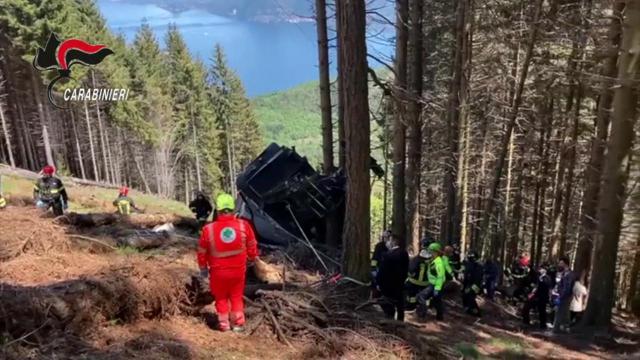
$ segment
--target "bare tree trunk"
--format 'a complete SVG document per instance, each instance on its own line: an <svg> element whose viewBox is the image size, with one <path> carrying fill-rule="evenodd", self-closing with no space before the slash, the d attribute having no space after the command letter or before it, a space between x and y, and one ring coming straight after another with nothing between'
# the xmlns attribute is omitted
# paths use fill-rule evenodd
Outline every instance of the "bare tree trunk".
<svg viewBox="0 0 640 360"><path fill-rule="evenodd" d="M347 195L345 224L343 232L344 250L344 273L348 276L363 280L369 277L370 229L370 177L369 173L370 159L370 127L368 97L368 77L367 52L365 39L366 33L366 12L364 0L342 0L338 5L341 10L341 20L339 36L343 45L340 51L344 63L342 69L345 105L345 122Z"/></svg>
<svg viewBox="0 0 640 360"><path fill-rule="evenodd" d="M346 152L345 147L345 112L344 105L345 101L344 94L344 80L342 76L344 72L342 69L344 65L344 60L342 57L342 49L344 46L341 38L339 35L341 31L342 16L342 8L339 6L335 6L336 20L336 31L338 35L336 40L338 52L337 57L337 67L338 75L337 79L338 107L338 164L339 168L344 169L346 165L345 152Z"/></svg>
<svg viewBox="0 0 640 360"><path fill-rule="evenodd" d="M405 107L401 99L401 94L406 90L407 76L407 53L408 31L408 15L409 11L408 0L396 0L396 36L395 81L394 85L396 89L400 94L394 94L396 105L393 132L393 174L392 229L393 233L397 235L402 242L401 246L407 246L405 234L406 226L405 217L406 213L405 202L405 169L406 147L406 127L404 121Z"/></svg>
<svg viewBox="0 0 640 360"><path fill-rule="evenodd" d="M636 247L635 256L633 257L633 261L630 276L629 289L627 295L627 304L632 304L637 292L637 288L640 272L640 232L638 232L637 235Z"/></svg>
<svg viewBox="0 0 640 360"><path fill-rule="evenodd" d="M322 137L323 159L323 173L330 174L334 169L333 134L332 112L330 80L328 39L327 28L326 0L315 0L316 14L316 21L319 73L320 106L322 119ZM331 214L326 218L325 225L325 243L332 246L336 246L339 244L340 232L338 225L337 215Z"/></svg>
<svg viewBox="0 0 640 360"><path fill-rule="evenodd" d="M86 180L86 176L83 159L82 152L79 139L78 134L77 128L75 120L75 113L73 109L69 111L71 119L74 137L75 147L76 147L77 157L81 174L83 180Z"/></svg>
<svg viewBox="0 0 640 360"><path fill-rule="evenodd" d="M323 170L326 175L333 171L333 132L331 102L329 67L328 37L327 32L327 27L326 4L325 0L315 0L317 39L319 74L320 110L321 108L322 126Z"/></svg>
<svg viewBox="0 0 640 360"><path fill-rule="evenodd" d="M408 69L408 87L412 98L407 103L407 120L408 126L407 135L406 192L406 222L407 246L412 248L414 253L419 252L420 239L419 212L419 196L418 188L420 184L421 171L422 137L422 122L421 118L422 110L423 60L423 30L422 26L423 10L423 0L411 0L410 13L410 27L408 45L411 50L411 64Z"/></svg>
<svg viewBox="0 0 640 360"><path fill-rule="evenodd" d="M40 82L38 81L37 74L32 71L31 75L34 97L38 111L40 121L42 129L43 139L45 149L45 153L47 164L54 165L55 163L48 135L45 116L41 96L42 93L40 88L41 86Z"/></svg>
<svg viewBox="0 0 640 360"><path fill-rule="evenodd" d="M105 130L105 140L107 152L107 157L109 165L109 170L111 175L111 179L114 184L121 184L120 180L116 173L116 168L117 164L112 153L111 140L110 142L109 132L110 128L107 126Z"/></svg>
<svg viewBox="0 0 640 360"><path fill-rule="evenodd" d="M0 118L2 125L3 132L7 149L8 150L8 154L10 165L13 169L16 166L14 158L11 140L11 137L5 117L4 106L2 101L0 98Z"/></svg>
<svg viewBox="0 0 640 360"><path fill-rule="evenodd" d="M610 119L610 109L613 97L610 81L602 81L600 88L600 96L598 104L595 133L591 145L589 162L585 170L585 189L582 199L581 231L578 240L574 269L577 273L587 275L591 266L591 258L598 220L597 210L600 188L600 181L604 164L604 156ZM624 2L618 2L614 7L608 34L610 48L604 65L601 72L606 79L614 78L616 75L618 59L618 51L622 29L620 21L622 11L624 7Z"/></svg>
<svg viewBox="0 0 640 360"><path fill-rule="evenodd" d="M447 114L447 140L448 148L446 152L444 161L445 171L443 181L443 191L445 195L446 209L443 218L440 237L441 241L448 243L452 242L455 234L459 233L459 219L457 219L457 205L458 205L456 184L458 175L459 142L460 120L460 101L463 93L462 84L464 71L463 66L464 53L466 52L465 45L465 26L466 22L465 17L467 4L467 0L457 0L456 24L455 26L456 42L453 63L453 75L450 83Z"/></svg>
<svg viewBox="0 0 640 360"><path fill-rule="evenodd" d="M566 184L564 188L565 193L563 197L564 203L562 210L560 221L560 227L558 232L559 240L558 252L554 254L555 258L566 255L567 247L567 231L569 214L571 207L572 195L574 187L573 185L576 163L578 140L579 124L580 114L579 116L582 101L583 91L582 84L578 85L576 100L576 104L573 116L573 121L571 133L571 140L567 162L567 175Z"/></svg>
<svg viewBox="0 0 640 360"><path fill-rule="evenodd" d="M640 31L640 0L628 0L624 12L624 22L618 73L618 86L614 89L613 112L611 119L611 136L608 142L598 214L599 218L596 248L598 255L595 259L587 307L582 323L605 330L610 326L614 296L614 285L617 255L623 214L625 193L628 177L627 168L634 135L634 126L637 119L637 110L638 98L637 87L640 53L636 44Z"/></svg>
<svg viewBox="0 0 640 360"><path fill-rule="evenodd" d="M99 105L97 100L95 106L97 116L99 133L100 143L102 152L103 164L105 180L107 183L111 183L110 173L107 158L107 152L105 142L105 137ZM92 69L91 74L93 87L96 88L96 85L94 72Z"/></svg>
<svg viewBox="0 0 640 360"><path fill-rule="evenodd" d="M84 101L85 118L86 120L88 135L90 147L92 166L93 167L94 179L95 181L99 181L99 175L94 146L90 120L88 106L87 101Z"/></svg>
<svg viewBox="0 0 640 360"><path fill-rule="evenodd" d="M481 238L480 242L484 245L485 239L488 238L489 226L503 171L506 156L510 138L514 128L522 99L523 92L539 30L543 0L537 0L535 7L535 12L531 26L527 47L520 74L518 84L509 116L506 132L503 136L500 148L498 152L494 176L491 183L490 192L486 205L481 227Z"/></svg>
<svg viewBox="0 0 640 360"><path fill-rule="evenodd" d="M200 164L199 151L197 141L197 129L195 125L195 120L193 116L193 110L191 107L191 115L193 135L193 142L195 154L196 166L196 175L197 179L198 191L202 191L202 185L201 168Z"/></svg>

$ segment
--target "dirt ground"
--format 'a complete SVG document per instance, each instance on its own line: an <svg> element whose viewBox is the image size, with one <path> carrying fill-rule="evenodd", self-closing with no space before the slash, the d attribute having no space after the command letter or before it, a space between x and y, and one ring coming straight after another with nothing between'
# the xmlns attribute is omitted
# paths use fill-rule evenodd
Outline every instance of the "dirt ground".
<svg viewBox="0 0 640 360"><path fill-rule="evenodd" d="M463 314L457 296L447 300L446 321L419 323L411 313L405 325L385 320L376 305L355 311L355 305L367 300L359 297L367 290L359 289L352 293L336 293L314 302L313 288L308 284L320 278L317 274L290 270L288 291L307 294L308 304L289 299L300 314L308 310L316 319L312 326L287 324L287 317L279 317L286 340L281 339L262 302L247 309L248 331L244 334L215 332L215 316L212 304L196 311L191 308L185 310L182 285L197 269L193 247L183 240L179 245L144 251L126 248L113 248L100 243L78 237L87 235L87 230L75 228L29 207L10 206L0 214L0 358L16 359L298 359L302 358L381 359L611 359L640 358L640 332L637 321L618 314L613 337L590 334L552 335L522 327L512 308L494 303L482 302L484 315L480 320ZM289 310L281 308L284 302L270 302L277 316ZM64 316L52 317L51 312L59 310L56 302L65 302ZM43 308L37 297L48 297L47 307ZM309 310L324 307L328 310L321 315ZM73 311L86 313L81 317L75 316ZM98 240L108 241L108 233ZM272 292L272 296L282 296L282 292ZM30 323L15 324L16 320ZM273 261L278 257L266 256Z"/></svg>

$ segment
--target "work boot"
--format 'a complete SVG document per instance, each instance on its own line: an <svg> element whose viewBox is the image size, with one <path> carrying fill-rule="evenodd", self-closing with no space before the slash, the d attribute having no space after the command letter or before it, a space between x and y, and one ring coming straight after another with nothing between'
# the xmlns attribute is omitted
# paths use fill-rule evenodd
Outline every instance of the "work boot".
<svg viewBox="0 0 640 360"><path fill-rule="evenodd" d="M244 326L233 326L232 331L236 333L243 333L245 330Z"/></svg>
<svg viewBox="0 0 640 360"><path fill-rule="evenodd" d="M244 332L244 328L245 320L244 312L240 311L238 312L232 312L231 314L232 330L237 333L239 333Z"/></svg>
<svg viewBox="0 0 640 360"><path fill-rule="evenodd" d="M218 314L218 329L223 332L229 331L231 329L229 319L229 314L227 313L225 314Z"/></svg>
<svg viewBox="0 0 640 360"><path fill-rule="evenodd" d="M418 304L416 308L416 314L418 318L422 320L426 319L427 315L427 309L426 305L422 304Z"/></svg>

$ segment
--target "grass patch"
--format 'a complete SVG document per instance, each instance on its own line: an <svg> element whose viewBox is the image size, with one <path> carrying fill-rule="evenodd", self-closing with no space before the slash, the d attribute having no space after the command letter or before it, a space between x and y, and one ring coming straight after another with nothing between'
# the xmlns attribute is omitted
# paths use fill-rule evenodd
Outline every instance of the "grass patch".
<svg viewBox="0 0 640 360"><path fill-rule="evenodd" d="M118 194L118 190L91 186L72 185L63 178L67 192L70 198L69 211L81 213L115 212L115 208L112 203ZM171 213L184 216L191 216L191 212L184 203L132 190L130 194L136 204L137 207L143 209L147 213ZM2 175L2 190L5 195L21 197L31 197L33 193L34 180L32 180L12 175Z"/></svg>
<svg viewBox="0 0 640 360"><path fill-rule="evenodd" d="M480 353L476 346L473 344L463 342L455 345L455 349L459 352L463 359L480 359Z"/></svg>
<svg viewBox="0 0 640 360"><path fill-rule="evenodd" d="M500 351L512 355L510 356L524 355L526 348L526 344L521 340L517 338L512 338L494 337L489 341L489 345L496 348Z"/></svg>
<svg viewBox="0 0 640 360"><path fill-rule="evenodd" d="M139 254L143 251L142 250L134 247L126 246L119 246L115 252L119 255L127 256L125 255L135 255Z"/></svg>

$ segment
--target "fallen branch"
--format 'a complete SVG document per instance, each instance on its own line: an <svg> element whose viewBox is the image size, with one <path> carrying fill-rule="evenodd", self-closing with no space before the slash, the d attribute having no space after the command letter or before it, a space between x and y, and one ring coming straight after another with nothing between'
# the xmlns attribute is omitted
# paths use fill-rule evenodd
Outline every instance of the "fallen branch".
<svg viewBox="0 0 640 360"><path fill-rule="evenodd" d="M267 302L261 299L260 302L263 306L267 312L268 315L271 320L277 335L279 341L283 342L289 346L289 347L293 347L293 345L292 345L284 334L280 325Z"/></svg>
<svg viewBox="0 0 640 360"><path fill-rule="evenodd" d="M112 250L117 250L117 248L106 243L100 240L93 238L85 236L73 234L71 234L70 237L73 238L88 241L96 243L104 246Z"/></svg>

